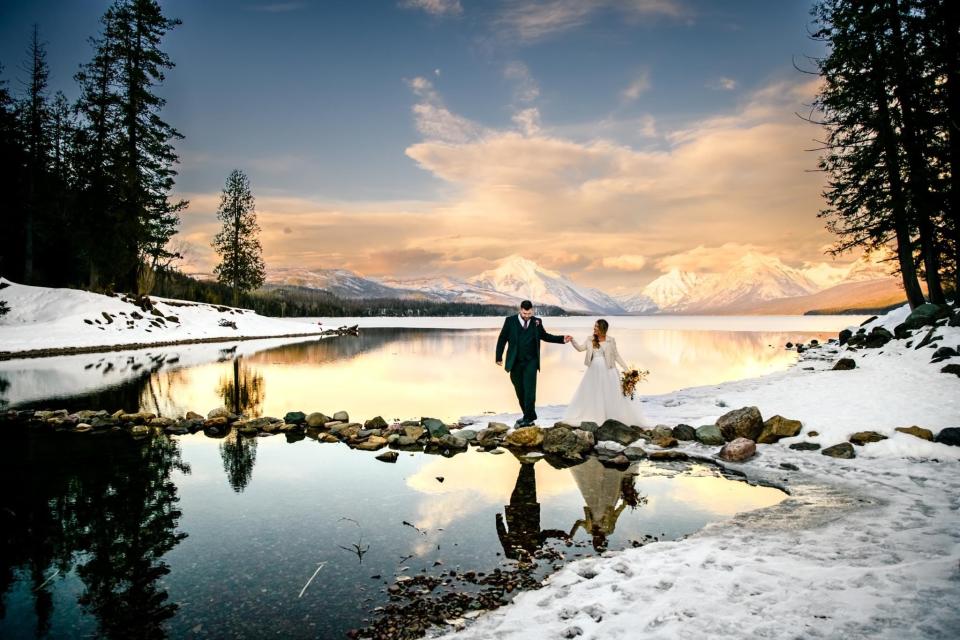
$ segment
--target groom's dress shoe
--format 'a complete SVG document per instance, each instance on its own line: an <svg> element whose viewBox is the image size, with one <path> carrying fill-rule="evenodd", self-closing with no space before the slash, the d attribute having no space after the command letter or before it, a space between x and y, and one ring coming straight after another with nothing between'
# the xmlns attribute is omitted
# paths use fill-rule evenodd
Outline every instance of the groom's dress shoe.
<svg viewBox="0 0 960 640"><path fill-rule="evenodd" d="M524 421L523 419L519 419L514 423L514 427L517 428L524 426L526 426Z"/></svg>

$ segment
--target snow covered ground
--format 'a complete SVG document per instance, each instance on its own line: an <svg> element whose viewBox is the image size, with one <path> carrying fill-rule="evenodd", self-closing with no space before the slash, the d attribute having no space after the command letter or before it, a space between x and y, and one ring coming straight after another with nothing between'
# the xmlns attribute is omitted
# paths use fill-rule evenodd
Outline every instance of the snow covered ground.
<svg viewBox="0 0 960 640"><path fill-rule="evenodd" d="M261 316L250 310L160 298L151 298L157 313L151 313L117 296L109 296L80 290L25 286L0 278L0 299L8 304L10 311L0 318L0 352L9 352L165 343L210 339L222 339L316 334L322 329L316 322L308 323Z"/></svg>
<svg viewBox="0 0 960 640"><path fill-rule="evenodd" d="M572 563L548 579L543 589L520 594L511 605L485 615L451 638L864 638L959 638L960 630L960 449L894 431L896 427L918 425L936 432L945 427L960 427L960 378L939 371L960 357L931 365L931 348L909 349L903 341L892 341L882 348L854 352L828 346L808 352L792 369L760 378L642 398L648 423L705 425L731 409L756 405L765 418L778 414L804 422L802 434L773 445L758 445L758 454L746 463L725 465L745 473L749 481L776 484L790 492L790 497L777 505L715 524L679 542L662 542ZM870 429L890 438L856 448L856 459L842 460L787 448L792 441L812 441L827 446L846 441L853 432ZM941 327L936 346L960 346L960 328ZM540 409L541 425L550 425L562 415L563 406ZM900 308L874 322L893 329L907 314ZM711 457L719 448L686 443L679 450ZM854 358L857 368L846 372L830 370L839 356ZM513 421L517 415L475 417L475 421ZM797 465L799 472L783 469L781 463Z"/></svg>

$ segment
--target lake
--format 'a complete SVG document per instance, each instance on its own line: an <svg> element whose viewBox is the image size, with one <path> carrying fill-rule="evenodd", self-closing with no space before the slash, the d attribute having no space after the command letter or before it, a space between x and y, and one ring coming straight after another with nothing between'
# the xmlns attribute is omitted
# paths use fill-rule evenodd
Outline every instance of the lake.
<svg viewBox="0 0 960 640"><path fill-rule="evenodd" d="M303 438L190 435L141 441L109 436L42 435L20 431L7 434L0 470L3 543L0 559L0 637L288 637L341 638L355 629L395 629L393 637L416 636L424 626L502 604L564 564L582 556L683 537L732 514L778 503L784 493L726 477L710 465L634 463L626 470L604 467L594 458L572 468L543 459L470 451L451 458L403 451L394 465L377 461L374 454ZM507 375L492 362L498 319L469 319L465 321L420 321L419 326L367 328L358 337L255 341L0 362L0 397L7 406L146 409L167 416L227 405L254 415L281 415L291 410L349 411L356 420L382 415L389 420L430 415L447 419L515 409ZM797 359L784 342L827 338L856 319L814 317L777 321L744 319L682 320L612 319L612 330L626 359L652 372L641 393L650 394L778 371ZM565 345L545 345L539 395L541 404L565 403L583 373L582 355ZM554 333L586 334L592 318L546 318L545 325Z"/></svg>

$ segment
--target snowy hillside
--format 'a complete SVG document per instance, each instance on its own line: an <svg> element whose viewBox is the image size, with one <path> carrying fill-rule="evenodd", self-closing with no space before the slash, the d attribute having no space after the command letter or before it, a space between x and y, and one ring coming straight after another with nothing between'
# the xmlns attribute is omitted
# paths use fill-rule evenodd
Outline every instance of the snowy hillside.
<svg viewBox="0 0 960 640"><path fill-rule="evenodd" d="M398 292L392 287L384 285L372 279L366 278L354 272L343 269L315 269L311 270L298 268L274 268L269 271L266 278L266 284L294 286L325 290L341 298L393 298L398 297Z"/></svg>
<svg viewBox="0 0 960 640"><path fill-rule="evenodd" d="M409 292L404 295L419 294L428 299L440 301L485 304L506 305L511 306L519 304L520 299L510 295L478 286L465 280L448 276L411 279L380 279L381 283L398 291Z"/></svg>
<svg viewBox="0 0 960 640"><path fill-rule="evenodd" d="M75 289L24 286L0 278L0 299L6 302L11 311L0 318L0 352L16 353L34 350L64 349L183 342L203 340L317 334L320 327L290 320L261 316L249 310L153 297L151 306L139 306L125 297L104 295Z"/></svg>

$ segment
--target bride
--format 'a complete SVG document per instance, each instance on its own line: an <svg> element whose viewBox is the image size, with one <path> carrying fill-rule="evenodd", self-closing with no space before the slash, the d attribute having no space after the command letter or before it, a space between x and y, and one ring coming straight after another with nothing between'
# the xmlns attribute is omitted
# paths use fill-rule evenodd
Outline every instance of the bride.
<svg viewBox="0 0 960 640"><path fill-rule="evenodd" d="M582 344L575 339L570 341L576 350L586 352L584 361L587 369L561 421L574 426L587 421L601 424L610 418L632 426L640 426L644 424L641 412L635 403L623 395L617 364L626 371L628 367L620 355L613 337L607 335L609 325L606 320L600 319L595 323L593 334Z"/></svg>

